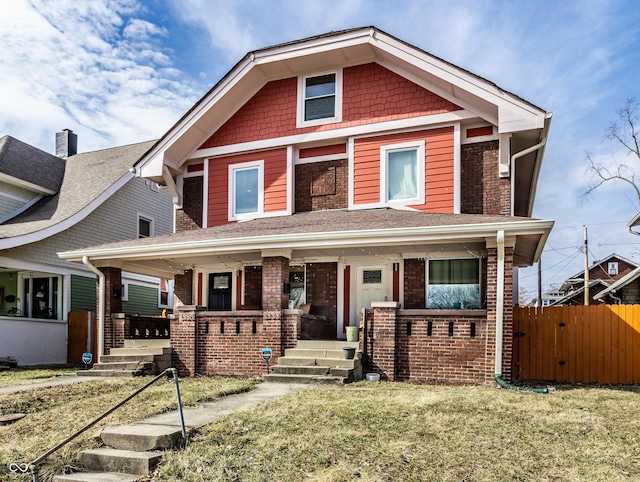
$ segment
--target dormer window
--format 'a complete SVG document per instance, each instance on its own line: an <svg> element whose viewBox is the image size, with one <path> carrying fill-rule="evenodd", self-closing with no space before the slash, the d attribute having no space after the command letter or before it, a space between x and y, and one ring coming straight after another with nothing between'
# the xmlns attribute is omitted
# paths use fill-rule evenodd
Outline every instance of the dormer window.
<svg viewBox="0 0 640 482"><path fill-rule="evenodd" d="M341 72L322 73L324 74L301 77L299 83L298 127L321 124L340 121L342 108L341 95L342 86L341 77Z"/></svg>
<svg viewBox="0 0 640 482"><path fill-rule="evenodd" d="M608 262L608 274L612 276L618 275L618 263L616 262Z"/></svg>

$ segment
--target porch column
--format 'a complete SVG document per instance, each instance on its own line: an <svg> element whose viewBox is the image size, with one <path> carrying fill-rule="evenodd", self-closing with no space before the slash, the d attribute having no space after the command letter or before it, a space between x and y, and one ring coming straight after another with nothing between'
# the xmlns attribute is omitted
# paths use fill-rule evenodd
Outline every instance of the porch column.
<svg viewBox="0 0 640 482"><path fill-rule="evenodd" d="M279 250L263 250L262 279L262 291L263 323L268 347L272 348L275 357L284 355L283 310L287 308L289 296L284 290L285 283L289 282L289 262L291 255L291 250Z"/></svg>
<svg viewBox="0 0 640 482"><path fill-rule="evenodd" d="M197 359L197 312L204 308L191 305L180 305L174 307L174 312L170 317L170 328L173 366L177 368L180 376L187 377L192 377L196 375Z"/></svg>
<svg viewBox="0 0 640 482"><path fill-rule="evenodd" d="M396 355L396 340L397 330L396 323L397 311L401 304L397 302L372 302L371 305L374 311L374 315L371 329L372 335L372 348L370 356L370 364L373 370L379 372L383 380L395 381L396 376L396 369L395 365Z"/></svg>
<svg viewBox="0 0 640 482"><path fill-rule="evenodd" d="M514 252L513 245L509 238L505 238L504 281L503 306L502 366L502 377L506 382L511 382L513 350L513 256ZM498 268L497 247L487 245L487 335L485 380L492 383L494 378L496 347L497 290Z"/></svg>
<svg viewBox="0 0 640 482"><path fill-rule="evenodd" d="M104 324L104 342L105 352L112 348L119 347L124 345L124 332L121 330L115 330L114 321L114 314L118 314L122 312L122 284L121 269L113 267L103 267L98 268L105 276ZM99 290L96 284L96 291L98 297L99 295ZM95 306L99 306L99 302Z"/></svg>

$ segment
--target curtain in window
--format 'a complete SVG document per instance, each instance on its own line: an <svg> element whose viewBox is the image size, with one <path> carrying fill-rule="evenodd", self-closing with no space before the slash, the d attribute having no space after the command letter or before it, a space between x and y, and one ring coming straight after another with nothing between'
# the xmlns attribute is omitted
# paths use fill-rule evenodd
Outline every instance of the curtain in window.
<svg viewBox="0 0 640 482"><path fill-rule="evenodd" d="M417 150L407 150L405 151L392 151L387 154L387 170L388 200L410 199L418 197L417 186Z"/></svg>
<svg viewBox="0 0 640 482"><path fill-rule="evenodd" d="M258 168L253 169L245 169L235 171L235 213L238 214L251 213L258 212Z"/></svg>

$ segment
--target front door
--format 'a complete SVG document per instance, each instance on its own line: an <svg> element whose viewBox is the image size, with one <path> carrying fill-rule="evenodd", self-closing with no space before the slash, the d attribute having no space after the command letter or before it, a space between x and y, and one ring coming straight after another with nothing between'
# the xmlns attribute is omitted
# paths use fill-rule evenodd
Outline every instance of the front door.
<svg viewBox="0 0 640 482"><path fill-rule="evenodd" d="M209 285L208 310L213 311L231 311L232 289L232 273L213 273L209 275Z"/></svg>
<svg viewBox="0 0 640 482"><path fill-rule="evenodd" d="M360 309L364 308L371 309L371 303L377 301L384 301L387 295L386 282L386 266L361 266L357 268L357 277L356 284L357 290L355 312L352 312L351 321L352 326L358 324Z"/></svg>

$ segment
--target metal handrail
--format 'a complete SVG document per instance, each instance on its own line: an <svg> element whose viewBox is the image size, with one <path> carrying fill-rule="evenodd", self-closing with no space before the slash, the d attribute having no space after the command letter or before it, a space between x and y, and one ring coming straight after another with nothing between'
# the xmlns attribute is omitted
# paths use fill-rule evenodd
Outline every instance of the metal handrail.
<svg viewBox="0 0 640 482"><path fill-rule="evenodd" d="M153 379L104 413L82 428L30 463L29 466L33 476L33 482L39 482L39 470L40 466L45 459L70 442L78 436L106 417L153 384L161 378L169 373L173 375L176 391L184 447L187 445L187 436L181 399L178 381L178 371L174 368L168 368L158 375Z"/></svg>

